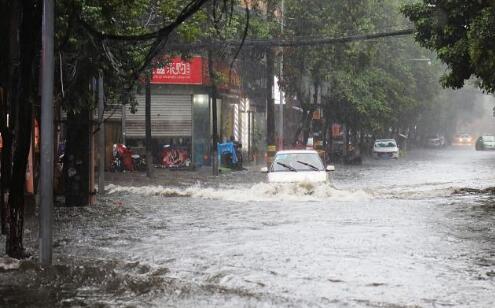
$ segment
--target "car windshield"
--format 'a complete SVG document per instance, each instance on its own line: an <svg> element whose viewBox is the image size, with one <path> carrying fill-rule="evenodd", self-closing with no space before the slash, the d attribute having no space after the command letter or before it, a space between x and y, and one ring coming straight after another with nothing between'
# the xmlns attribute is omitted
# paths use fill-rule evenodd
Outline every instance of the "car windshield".
<svg viewBox="0 0 495 308"><path fill-rule="evenodd" d="M285 153L281 154L277 154L271 168L271 172L285 171L283 172L292 171L324 171L324 167L322 162L320 158L317 153Z"/></svg>
<svg viewBox="0 0 495 308"><path fill-rule="evenodd" d="M376 141L374 146L377 147L381 148L390 147L396 147L396 144L394 140L379 140L381 141Z"/></svg>
<svg viewBox="0 0 495 308"><path fill-rule="evenodd" d="M483 137L483 141L494 142L495 142L495 136L483 136L482 139Z"/></svg>

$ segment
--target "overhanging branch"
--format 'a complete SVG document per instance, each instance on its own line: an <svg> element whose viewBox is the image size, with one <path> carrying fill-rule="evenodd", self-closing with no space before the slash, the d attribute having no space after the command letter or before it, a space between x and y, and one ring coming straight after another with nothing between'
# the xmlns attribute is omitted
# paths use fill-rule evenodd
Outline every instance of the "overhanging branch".
<svg viewBox="0 0 495 308"><path fill-rule="evenodd" d="M182 10L175 20L171 23L163 27L156 31L139 35L131 35L109 34L98 31L82 18L78 18L78 21L85 30L90 34L100 40L125 41L135 42L156 39L160 39L167 36L176 28L200 9L207 2L212 0L195 0L188 3Z"/></svg>

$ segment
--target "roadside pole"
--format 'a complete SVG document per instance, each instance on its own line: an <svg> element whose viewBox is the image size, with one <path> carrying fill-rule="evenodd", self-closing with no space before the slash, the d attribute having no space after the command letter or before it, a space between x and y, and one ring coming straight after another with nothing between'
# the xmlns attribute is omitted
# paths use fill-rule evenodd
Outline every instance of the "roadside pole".
<svg viewBox="0 0 495 308"><path fill-rule="evenodd" d="M211 86L211 100L212 122L212 149L211 153L212 169L212 176L218 176L219 172L219 166L217 146L218 142L218 137L217 100L217 91L213 61L212 56L213 58L213 53L211 49L208 49L208 67Z"/></svg>
<svg viewBox="0 0 495 308"><path fill-rule="evenodd" d="M98 123L99 127L98 134L98 192L101 197L105 193L104 186L104 178L105 156L105 141L104 118L104 104L103 75L101 71L99 75L98 86Z"/></svg>
<svg viewBox="0 0 495 308"><path fill-rule="evenodd" d="M252 150L251 148L252 144L252 111L250 110L247 111L248 119L248 161L251 160Z"/></svg>
<svg viewBox="0 0 495 308"><path fill-rule="evenodd" d="M153 176L153 171L152 167L153 161L151 146L152 146L151 117L151 72L146 72L145 79L145 136L146 158L146 169L147 173L146 174L149 179Z"/></svg>
<svg viewBox="0 0 495 308"><path fill-rule="evenodd" d="M279 91L279 97L280 101L279 110L279 150L283 150L284 146L284 97L282 89L280 85L283 79L283 67L284 59L283 48L281 49L280 60L279 77L278 81L279 83L278 87ZM284 28L284 17L285 1L283 0L281 2L281 34L283 34Z"/></svg>
<svg viewBox="0 0 495 308"><path fill-rule="evenodd" d="M42 32L42 51L41 64L42 68L41 93L41 155L40 174L40 230L39 239L40 259L41 265L51 265L52 261L52 225L53 195L53 172L54 166L53 162L54 150L54 126L53 122L54 118L53 101L54 63L54 0L44 0L43 5Z"/></svg>
<svg viewBox="0 0 495 308"><path fill-rule="evenodd" d="M271 165L277 149L275 137L275 111L273 95L274 72L274 59L273 50L268 49L266 53L266 90L266 121L267 131L266 135L267 153L267 166Z"/></svg>
<svg viewBox="0 0 495 308"><path fill-rule="evenodd" d="M122 117L121 121L122 133L122 144L126 145L126 106L127 100L126 98L123 102L121 109Z"/></svg>
<svg viewBox="0 0 495 308"><path fill-rule="evenodd" d="M89 118L90 128L88 132L90 137L89 142L89 149L90 147L89 156L89 190L90 194L89 199L89 205L96 205L96 194L95 190L96 184L95 169L97 156L96 155L96 150L97 150L96 146L95 137L93 131L98 127L98 123L95 122L94 117L94 113L89 111ZM93 78L93 84L95 88L97 84L95 78ZM94 91L94 95L96 99L96 91Z"/></svg>
<svg viewBox="0 0 495 308"><path fill-rule="evenodd" d="M275 107L273 94L274 78L274 72L275 56L273 47L269 47L265 49L266 66L265 70L266 82L265 92L266 104L266 144L267 148L266 157L266 162L267 166L270 166L273 160L277 150L276 138L275 137L276 132L275 123ZM269 22L273 22L275 9L274 2L268 2L266 20Z"/></svg>

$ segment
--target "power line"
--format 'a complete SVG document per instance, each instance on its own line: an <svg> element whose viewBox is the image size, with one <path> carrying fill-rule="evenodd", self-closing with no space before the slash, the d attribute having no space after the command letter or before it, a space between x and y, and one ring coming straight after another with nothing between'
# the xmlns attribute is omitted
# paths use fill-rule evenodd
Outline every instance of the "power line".
<svg viewBox="0 0 495 308"><path fill-rule="evenodd" d="M410 35L414 33L415 29L406 29L402 30L399 30L387 32L383 32L368 34L363 34L339 37L328 38L315 38L303 39L299 38L295 39L246 39L243 44L243 47L262 47L266 48L273 47L292 47L315 46L338 44L347 43L357 41L362 41L389 37ZM218 41L200 42L185 44L186 43L178 44L170 44L166 47L171 50L184 49L200 49L223 46L237 46L241 44L241 41L237 40L229 40L225 41Z"/></svg>

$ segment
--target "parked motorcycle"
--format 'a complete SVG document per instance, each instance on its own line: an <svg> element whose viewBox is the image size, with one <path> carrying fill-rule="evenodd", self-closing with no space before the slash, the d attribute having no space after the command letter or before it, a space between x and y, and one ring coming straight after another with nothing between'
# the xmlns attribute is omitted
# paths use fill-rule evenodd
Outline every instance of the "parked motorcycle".
<svg viewBox="0 0 495 308"><path fill-rule="evenodd" d="M138 154L132 154L131 156L133 161L134 169L140 171L145 171L146 169L146 162L145 157Z"/></svg>
<svg viewBox="0 0 495 308"><path fill-rule="evenodd" d="M140 171L144 170L146 166L146 162L144 158L140 155L132 152L133 151L123 144L114 144L112 151L112 158L113 156L111 169L113 172L132 171L136 171L136 170Z"/></svg>
<svg viewBox="0 0 495 308"><path fill-rule="evenodd" d="M188 168L191 166L191 161L190 154L188 149L183 147L177 147L168 145L164 145L161 152L161 166L165 168L173 169Z"/></svg>

